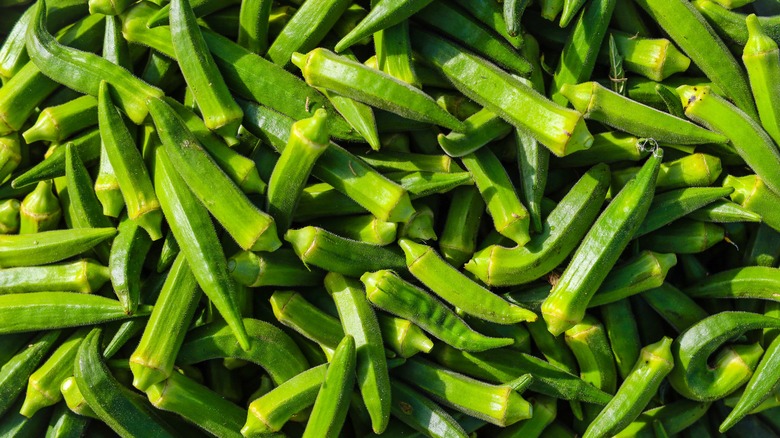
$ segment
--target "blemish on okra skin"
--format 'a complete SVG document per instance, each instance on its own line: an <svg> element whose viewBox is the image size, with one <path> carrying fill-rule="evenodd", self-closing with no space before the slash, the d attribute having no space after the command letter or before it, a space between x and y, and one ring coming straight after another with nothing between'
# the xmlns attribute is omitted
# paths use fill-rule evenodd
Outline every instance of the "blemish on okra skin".
<svg viewBox="0 0 780 438"><path fill-rule="evenodd" d="M412 415L413 413L413 407L409 404L405 402L401 401L402 402L399 402L400 409L402 410L404 414L408 415Z"/></svg>

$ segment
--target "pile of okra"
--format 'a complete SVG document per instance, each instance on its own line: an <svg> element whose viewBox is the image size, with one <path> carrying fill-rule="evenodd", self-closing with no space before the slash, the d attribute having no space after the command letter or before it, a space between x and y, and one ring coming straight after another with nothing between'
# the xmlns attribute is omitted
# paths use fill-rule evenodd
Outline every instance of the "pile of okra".
<svg viewBox="0 0 780 438"><path fill-rule="evenodd" d="M391 437L775 437L780 430L780 0L34 0L0 1L0 437L29 437Z"/></svg>

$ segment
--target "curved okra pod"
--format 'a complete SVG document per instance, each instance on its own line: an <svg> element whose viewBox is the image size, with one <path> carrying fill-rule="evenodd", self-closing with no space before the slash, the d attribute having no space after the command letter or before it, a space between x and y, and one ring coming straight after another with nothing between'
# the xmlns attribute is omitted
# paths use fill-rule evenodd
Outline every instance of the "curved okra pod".
<svg viewBox="0 0 780 438"><path fill-rule="evenodd" d="M723 181L723 185L727 187L733 187L734 190L730 196L732 200L744 208L761 216L761 220L767 225L776 230L780 230L780 214L774 206L777 206L780 201L780 195L770 187L762 177L755 175L748 175L741 177L735 177L728 174Z"/></svg>
<svg viewBox="0 0 780 438"><path fill-rule="evenodd" d="M292 56L292 62L300 68L308 84L314 87L322 87L358 101L415 120L439 125L456 130L464 129L462 123L445 110L438 106L432 98L418 89L383 72L371 68L345 57L337 55L323 48L317 48L304 55L296 52Z"/></svg>
<svg viewBox="0 0 780 438"><path fill-rule="evenodd" d="M153 384L145 391L150 402L155 408L175 413L195 424L199 427L216 436L232 438L241 438L239 431L246 417L246 411L213 391L178 372L173 372L168 378L161 382Z"/></svg>
<svg viewBox="0 0 780 438"><path fill-rule="evenodd" d="M578 17L564 45L551 85L551 100L560 105L565 105L568 98L563 91L564 86L578 84L592 76L599 50L602 45L617 0L599 0L589 2L584 6L583 11ZM563 24L569 8L564 7L564 12L561 22Z"/></svg>
<svg viewBox="0 0 780 438"><path fill-rule="evenodd" d="M559 280L542 306L542 313L551 333L557 335L571 327L583 318L588 303L607 275L606 266L612 267L644 219L650 205L663 153L662 149L657 149L647 161L635 179L627 184L605 209L588 232ZM600 269L593 269L597 264Z"/></svg>
<svg viewBox="0 0 780 438"><path fill-rule="evenodd" d="M243 114L240 108L233 99L208 50L190 5L187 1L171 0L170 27L174 52L188 87L194 95L207 127L228 138L234 138L237 133Z"/></svg>
<svg viewBox="0 0 780 438"><path fill-rule="evenodd" d="M311 264L325 270L351 276L359 276L366 272L384 269L402 269L406 266L403 257L396 250L367 243L355 241L338 236L320 228L310 226L295 230L288 230L285 236L285 240L291 243L295 252L305 265Z"/></svg>
<svg viewBox="0 0 780 438"><path fill-rule="evenodd" d="M84 129L97 125L98 121L97 107L98 103L94 96L85 95L54 107L47 107L41 111L34 125L21 134L28 144L37 141L47 141L60 142L68 138L72 135Z"/></svg>
<svg viewBox="0 0 780 438"><path fill-rule="evenodd" d="M228 270L235 281L242 285L249 287L274 286L281 287L314 286L321 285L324 272L316 268L306 266L292 249L282 248L271 253L256 253L244 250L228 259Z"/></svg>
<svg viewBox="0 0 780 438"><path fill-rule="evenodd" d="M159 418L156 413L135 394L126 391L111 373L101 357L99 350L101 329L97 328L91 331L81 343L76 359L74 374L75 381L79 390L97 417L111 427L114 431L122 436L138 436L171 437L175 436L173 429Z"/></svg>
<svg viewBox="0 0 780 438"><path fill-rule="evenodd" d="M345 333L354 337L357 350L357 383L370 416L373 429L375 433L380 433L385 430L389 421L390 409L390 387L386 361L382 345L382 338L376 316L367 299L359 282L331 272L325 278L325 286L328 292L334 299Z"/></svg>
<svg viewBox="0 0 780 438"><path fill-rule="evenodd" d="M229 275L226 260L215 229L206 209L193 194L179 175L168 155L167 148L158 148L156 153L155 186L166 219L177 240L181 245L181 249L201 288L233 330L242 348L250 349L250 341L240 316L238 305L235 298L235 285Z"/></svg>
<svg viewBox="0 0 780 438"><path fill-rule="evenodd" d="M171 164L171 168L187 185L186 189L201 201L244 250L273 251L280 246L273 219L253 205L243 192L230 180L203 148L181 119L171 107L160 99L153 99L147 102L165 150L167 159ZM177 240L180 244L183 240L177 236ZM211 175L207 180L202 175Z"/></svg>
<svg viewBox="0 0 780 438"><path fill-rule="evenodd" d="M530 239L529 229L530 225L530 218L528 212L521 202L507 173L493 152L487 148L482 148L463 157L462 162L470 173L485 201L488 212L491 216L496 230L501 234L511 239L521 247L525 245Z"/></svg>
<svg viewBox="0 0 780 438"><path fill-rule="evenodd" d="M59 261L82 253L91 249L100 243L114 236L118 230L111 228L94 228L92 229L78 229L56 230L23 235L0 235L0 268L24 266L35 266Z"/></svg>
<svg viewBox="0 0 780 438"><path fill-rule="evenodd" d="M717 200L690 213L685 217L695 220L705 222L724 223L747 222L762 222L762 216L749 210L736 203L725 200Z"/></svg>
<svg viewBox="0 0 780 438"><path fill-rule="evenodd" d="M437 137L437 141L444 152L451 157L460 157L466 155L475 151L494 140L503 137L512 131L512 126L503 120L493 112L487 109L482 109L464 120L464 129L460 131L453 131L446 135L440 133Z"/></svg>
<svg viewBox="0 0 780 438"><path fill-rule="evenodd" d="M406 255L406 264L410 273L445 301L457 307L465 313L487 321L503 324L510 324L525 321L534 321L538 317L533 312L514 305L477 284L442 259L433 248L413 242L407 239L400 239L399 244Z"/></svg>
<svg viewBox="0 0 780 438"><path fill-rule="evenodd" d="M98 117L102 144L108 160L113 168L127 208L128 217L144 228L152 240L156 240L163 236L160 230L162 219L162 213L150 178L142 157L120 114L114 106L110 95L109 86L105 81L101 81L98 96Z"/></svg>
<svg viewBox="0 0 780 438"><path fill-rule="evenodd" d="M457 46L438 36L421 30L416 30L413 34L413 45L423 58L432 63L438 70L442 71L459 91L521 130L528 133L559 157L589 147L593 141L582 117L578 112L564 108L548 100L520 80L501 70L489 62L463 51ZM490 90L503 89L505 91L499 96ZM537 120L546 120L545 124L539 124Z"/></svg>
<svg viewBox="0 0 780 438"><path fill-rule="evenodd" d="M22 200L20 207L20 225L19 234L35 234L56 229L62 216L62 211L59 200L53 192L53 183L50 179L38 183L35 189Z"/></svg>
<svg viewBox="0 0 780 438"><path fill-rule="evenodd" d="M718 157L701 153L693 153L673 161L662 163L656 183L657 191L689 187L705 187L715 183L722 170L722 163ZM623 187L626 182L634 177L638 171L638 166L633 168L617 169L612 172L612 192L616 191Z"/></svg>
<svg viewBox="0 0 780 438"><path fill-rule="evenodd" d="M627 297L661 286L666 278L668 272L677 262L676 254L662 254L649 251L642 251L626 262L612 269L593 297L588 304L589 308L613 303Z"/></svg>
<svg viewBox="0 0 780 438"><path fill-rule="evenodd" d="M275 291L271 296L270 301L274 316L282 324L291 328L305 337L319 344L329 358L332 354L344 337L344 331L338 319L326 313L307 301L300 293L291 291Z"/></svg>
<svg viewBox="0 0 780 438"><path fill-rule="evenodd" d="M112 243L109 260L109 267L114 291L130 316L134 313L141 300L141 277L143 265L151 248L152 243L147 231L143 230L138 223L127 218L118 225L118 233Z"/></svg>
<svg viewBox="0 0 780 438"><path fill-rule="evenodd" d="M780 100L780 90L776 85L780 79L780 50L776 42L764 33L756 15L751 13L746 20L749 36L743 51L742 59L747 71L751 87L758 111L761 124L766 131L776 143L780 142L780 115L772 103Z"/></svg>
<svg viewBox="0 0 780 438"><path fill-rule="evenodd" d="M290 337L278 328L266 322L246 318L244 323L252 340L251 348L245 351L238 346L230 328L223 322L216 322L201 326L188 332L176 358L177 363L183 365L189 365L217 358L236 358L257 364L264 368L276 385L286 381L309 368L308 364L300 349Z"/></svg>
<svg viewBox="0 0 780 438"><path fill-rule="evenodd" d="M531 375L524 375L513 381L500 385L488 384L459 374L424 360L412 358L399 368L395 373L398 377L432 395L443 404L466 414L503 427L531 417L531 404L520 396L512 385L528 385L522 382Z"/></svg>
<svg viewBox="0 0 780 438"><path fill-rule="evenodd" d="M622 384L613 398L590 424L584 434L582 438L609 437L622 430L638 417L656 392L666 376L671 372L674 366L671 350L672 340L665 336L663 339L642 349L639 359L634 368Z"/></svg>
<svg viewBox="0 0 780 438"><path fill-rule="evenodd" d="M745 312L721 312L700 321L679 335L672 347L675 364L669 380L675 390L687 398L700 401L710 401L722 398L736 390L750 378L763 352L759 345L734 345L720 352L713 361L709 358L723 343L749 330L780 327L780 322L775 318Z"/></svg>
<svg viewBox="0 0 780 438"><path fill-rule="evenodd" d="M780 270L774 267L756 266L749 266L719 272L708 276L691 286L685 289L685 293L692 298L749 298L780 301L780 296L777 296L777 291L780 286Z"/></svg>
<svg viewBox="0 0 780 438"><path fill-rule="evenodd" d="M42 408L53 405L63 399L60 388L65 379L73 375L73 364L76 358L80 344L89 332L90 328L84 327L76 331L57 347L48 360L29 376L26 395L20 413L27 417L31 417Z"/></svg>
<svg viewBox="0 0 780 438"><path fill-rule="evenodd" d="M394 379L391 383L392 395L392 403L391 412L393 416L412 428L423 434L438 438L464 438L468 436L459 423L439 405L400 381Z"/></svg>
<svg viewBox="0 0 780 438"><path fill-rule="evenodd" d="M296 204L302 190L316 161L327 149L329 145L329 134L325 123L328 116L326 110L318 109L312 118L300 120L293 124L289 139L279 159L273 169L269 182L267 197L267 211L274 219L278 232L285 233L291 224Z"/></svg>
<svg viewBox="0 0 780 438"><path fill-rule="evenodd" d="M327 374L328 364L323 364L304 371L276 387L266 394L252 402L249 406L246 422L240 433L247 438L264 436L269 433L279 431L290 418L299 412L314 404Z"/></svg>
<svg viewBox="0 0 780 438"><path fill-rule="evenodd" d="M605 329L598 320L591 316L586 316L582 321L565 332L565 340L577 360L581 379L610 394L614 393L617 388L617 372Z"/></svg>
<svg viewBox="0 0 780 438"><path fill-rule="evenodd" d="M608 166L601 164L595 166L586 172L548 216L543 223L542 232L531 239L524 247L508 248L497 245L490 246L477 252L465 266L466 270L473 274L486 284L492 286L503 286L527 283L546 274L561 263L574 249L595 219L601 209L609 186L610 174Z"/></svg>
<svg viewBox="0 0 780 438"><path fill-rule="evenodd" d="M121 67L99 56L67 47L56 41L46 29L46 2L42 1L38 6L27 39L28 52L32 60L41 71L49 77L56 78L70 88L96 97L101 80L106 80L111 86L112 98L136 124L142 123L148 114L146 99L150 97L162 97L162 91L145 83Z"/></svg>
<svg viewBox="0 0 780 438"><path fill-rule="evenodd" d="M47 438L67 438L80 436L84 436L90 421L88 417L80 416L69 409L66 403L62 402L55 406L46 434Z"/></svg>
<svg viewBox="0 0 780 438"><path fill-rule="evenodd" d="M685 188L671 191L660 194L654 197L648 213L643 222L637 231L635 237L641 236L661 228L666 225L720 198L727 196L733 192L733 188L727 187L720 188L714 187L707 187L705 188Z"/></svg>
<svg viewBox="0 0 780 438"><path fill-rule="evenodd" d="M347 334L338 345L329 364L322 386L318 393L304 432L302 436L306 438L330 438L339 436L347 416L349 405L349 395L354 387L356 363L356 350L354 338Z"/></svg>
<svg viewBox="0 0 780 438"><path fill-rule="evenodd" d="M51 330L41 333L31 340L24 349L18 352L9 359L0 369L0 415L5 414L25 387L24 383L36 369L41 361L49 350L54 346L61 334L59 330Z"/></svg>
<svg viewBox="0 0 780 438"><path fill-rule="evenodd" d="M15 199L9 199L0 202L0 234L11 234L18 233L20 226L20 211L21 203Z"/></svg>
<svg viewBox="0 0 780 438"><path fill-rule="evenodd" d="M725 239L725 230L722 226L712 223L695 221L683 218L676 221L639 239L640 247L656 252L663 253L692 254L703 252Z"/></svg>
<svg viewBox="0 0 780 438"><path fill-rule="evenodd" d="M438 241L439 249L444 259L452 266L460 267L472 256L476 247L476 241L482 216L485 209L485 204L478 190L472 187L454 188L442 233Z"/></svg>
<svg viewBox="0 0 780 438"><path fill-rule="evenodd" d="M380 0L373 4L368 15L354 28L336 44L335 48L336 52L340 52L348 48L362 39L382 30L397 24L410 17L431 3L432 0Z"/></svg>
<svg viewBox="0 0 780 438"><path fill-rule="evenodd" d="M97 292L110 278L110 274L108 268L90 259L82 259L77 261L53 265L35 266L20 268L10 268L0 270L0 294L29 292L62 291L89 293Z"/></svg>
<svg viewBox="0 0 780 438"><path fill-rule="evenodd" d="M577 84L565 84L560 91L585 118L592 119L637 136L651 138L662 143L681 144L727 143L728 139L723 135L706 129L685 120L642 104L624 96L617 94L596 82L586 82Z"/></svg>
<svg viewBox="0 0 780 438"><path fill-rule="evenodd" d="M149 386L162 381L169 377L173 371L174 361L186 335L186 330L192 319L201 294L197 287L197 283L184 256L180 254L176 259L167 276L137 347L130 357L129 366L134 378L132 385L144 392Z"/></svg>
<svg viewBox="0 0 780 438"><path fill-rule="evenodd" d="M65 161L67 188L67 194L72 228L103 228L112 226L111 222L105 215L93 187L91 178L86 168L71 144L65 144ZM94 250L102 261L107 262L109 258L109 249L107 244L100 244Z"/></svg>
<svg viewBox="0 0 780 438"><path fill-rule="evenodd" d="M454 347L466 351L482 351L493 348L503 347L512 344L513 340L508 338L491 338L474 331L459 317L451 310L442 303L424 291L403 280L391 271L384 270L365 274L360 278L366 289L366 294L370 302L381 309L398 316L410 320L437 338Z"/></svg>

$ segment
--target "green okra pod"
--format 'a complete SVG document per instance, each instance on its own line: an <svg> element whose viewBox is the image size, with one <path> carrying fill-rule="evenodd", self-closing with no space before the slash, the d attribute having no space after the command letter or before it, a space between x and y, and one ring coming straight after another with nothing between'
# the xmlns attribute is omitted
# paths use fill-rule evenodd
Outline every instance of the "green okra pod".
<svg viewBox="0 0 780 438"><path fill-rule="evenodd" d="M336 44L335 48L336 52L341 52L366 37L396 24L410 17L431 3L432 0L379 0L372 7L368 15L354 28Z"/></svg>
<svg viewBox="0 0 780 438"><path fill-rule="evenodd" d="M457 46L442 38L421 30L416 30L413 34L413 45L423 58L430 62L448 78L459 91L521 130L528 133L549 149L557 156L561 156L590 147L593 139L582 117L578 112L564 108L548 100L518 79L503 71L489 62L463 51ZM497 89L505 90L500 97L492 91ZM538 120L545 120L545 124L539 124Z"/></svg>
<svg viewBox="0 0 780 438"><path fill-rule="evenodd" d="M711 188L685 188L671 191L655 196L651 205L649 211L642 224L637 231L635 236L638 237L656 230L720 198L727 196L734 190L729 187L719 188Z"/></svg>
<svg viewBox="0 0 780 438"><path fill-rule="evenodd" d="M443 173L439 172L393 172L385 175L387 178L396 183L407 191L411 199L416 199L439 193L445 193L455 188L460 186L473 184L472 175L468 172Z"/></svg>
<svg viewBox="0 0 780 438"><path fill-rule="evenodd" d="M613 303L622 299L662 285L670 269L676 265L677 261L675 254L663 254L650 251L642 251L624 263L613 268L588 304L589 308Z"/></svg>
<svg viewBox="0 0 780 438"><path fill-rule="evenodd" d="M307 222L313 220L324 221L339 221L352 215L367 213L367 210L359 205L353 200L326 183L316 183L305 187L301 194L294 216L294 222ZM353 240L362 240L346 233L342 234L337 230L333 230L326 224L319 223L318 226ZM395 231L397 234L397 223L389 222L395 224ZM408 207L412 208L410 200Z"/></svg>
<svg viewBox="0 0 780 438"><path fill-rule="evenodd" d="M21 203L15 199L7 199L0 202L0 234L13 234L18 232L20 227L20 213Z"/></svg>
<svg viewBox="0 0 780 438"><path fill-rule="evenodd" d="M318 393L303 435L304 438L317 438L322 437L329 438L339 436L347 416L349 405L349 400L348 396L351 392L354 385L356 364L356 351L354 338L347 334L338 345L329 364L322 386Z"/></svg>
<svg viewBox="0 0 780 438"><path fill-rule="evenodd" d="M419 326L408 320L387 315L380 313L377 317L383 340L388 348L397 353L400 358L407 358L421 352L426 353L430 352L433 347L433 343Z"/></svg>
<svg viewBox="0 0 780 438"><path fill-rule="evenodd" d="M384 151L371 152L358 156L364 161L377 170L391 172L399 171L408 172L430 172L451 173L462 172L463 170L452 157L445 155L437 155Z"/></svg>
<svg viewBox="0 0 780 438"><path fill-rule="evenodd" d="M451 437L466 438L466 433L458 422L438 404L419 393L409 386L398 380L393 380L391 384L392 394L392 403L391 412L395 418L423 434L434 437Z"/></svg>
<svg viewBox="0 0 780 438"><path fill-rule="evenodd" d="M66 146L70 145L75 151L84 164L89 167L99 162L101 154L101 143L98 129L89 130L85 133L64 144L56 146L51 153L44 160L25 172L13 179L11 186L15 188L19 188L45 180L66 175Z"/></svg>
<svg viewBox="0 0 780 438"><path fill-rule="evenodd" d="M437 138L439 145L446 154L452 157L460 157L473 152L494 140L503 137L511 132L512 126L503 120L498 115L487 109L483 109L464 120L464 129L460 131L453 131L446 135L440 133Z"/></svg>
<svg viewBox="0 0 780 438"><path fill-rule="evenodd" d="M382 338L376 316L367 299L359 282L331 272L325 278L325 287L334 300L346 335L350 335L354 338L357 351L357 383L370 416L372 427L375 433L380 433L385 430L389 422L390 410L390 385L387 364L382 346Z"/></svg>
<svg viewBox="0 0 780 438"><path fill-rule="evenodd" d="M581 320L588 303L607 275L606 266L613 266L646 215L651 202L651 198L663 154L662 149L657 149L646 162L637 177L626 185L601 214L584 238L561 277L542 306L542 314L551 333L558 335ZM592 269L600 259L599 269Z"/></svg>
<svg viewBox="0 0 780 438"><path fill-rule="evenodd" d="M749 222L762 222L762 216L749 210L736 203L725 200L717 200L690 213L685 217L698 221L720 223Z"/></svg>
<svg viewBox="0 0 780 438"><path fill-rule="evenodd" d="M664 284L656 288L643 292L641 296L645 302L663 318L673 328L678 332L682 332L701 320L710 315L689 297L678 289L668 283Z"/></svg>
<svg viewBox="0 0 780 438"><path fill-rule="evenodd" d="M409 24L409 20L404 20L397 24L389 27L378 32L373 35L375 50L377 54L377 65L379 69L401 80L417 87L421 87L420 81L415 70L410 43Z"/></svg>
<svg viewBox="0 0 780 438"><path fill-rule="evenodd" d="M398 230L398 224L381 220L372 215L354 215L336 218L330 218L320 219L315 221L316 225L338 235L351 239L377 245L384 246L395 242Z"/></svg>
<svg viewBox="0 0 780 438"><path fill-rule="evenodd" d="M687 219L680 219L639 239L641 248L661 253L693 254L705 251L720 242L726 237L724 228L716 223L700 222Z"/></svg>
<svg viewBox="0 0 780 438"><path fill-rule="evenodd" d="M671 350L672 339L665 337L658 342L644 347L634 368L621 385L615 396L603 409L588 427L583 436L588 438L612 436L623 429L639 416L659 387L664 379L672 370L675 365Z"/></svg>
<svg viewBox="0 0 780 438"><path fill-rule="evenodd" d="M684 290L687 295L695 299L710 298L754 298L766 300L780 300L775 294L780 281L780 270L774 267L758 266L748 266L746 267L730 269L711 274Z"/></svg>
<svg viewBox="0 0 780 438"><path fill-rule="evenodd" d="M92 410L79 389L76 383L75 378L71 376L64 381L60 389L64 400L70 411L82 417L90 419L99 419L93 410Z"/></svg>
<svg viewBox="0 0 780 438"><path fill-rule="evenodd" d="M653 430L656 423L662 424L665 431L670 434L680 433L702 418L707 412L711 404L708 402L696 402L683 399L678 401L672 402L656 408L646 410L615 436L620 438L637 437L646 437L650 438L656 436Z"/></svg>
<svg viewBox="0 0 780 438"><path fill-rule="evenodd" d="M0 267L5 268L23 266L33 266L55 262L80 254L91 249L98 244L114 236L117 231L113 228L96 228L92 229L78 229L56 230L23 235L0 236Z"/></svg>
<svg viewBox="0 0 780 438"><path fill-rule="evenodd" d="M41 361L50 349L54 346L61 334L59 330L50 330L41 333L31 340L27 346L12 357L0 368L0 415L5 414L25 387L24 383L36 369Z"/></svg>
<svg viewBox="0 0 780 438"><path fill-rule="evenodd" d="M43 231L49 231L58 228L59 223L62 216L62 211L59 200L53 192L53 182L49 180L38 182L35 189L22 200L20 207L20 223L19 234L36 234Z"/></svg>
<svg viewBox="0 0 780 438"><path fill-rule="evenodd" d="M317 343L325 352L326 356L331 356L344 337L344 332L338 319L324 312L309 302L300 293L291 291L275 291L271 296L270 301L274 316L282 324L291 328L305 337Z"/></svg>
<svg viewBox="0 0 780 438"><path fill-rule="evenodd" d="M516 131L515 137L518 147L517 160L521 178L520 191L521 199L527 207L531 218L531 231L537 233L543 231L541 204L546 186L550 157L550 152L539 144L536 140L522 132Z"/></svg>
<svg viewBox="0 0 780 438"><path fill-rule="evenodd" d="M91 419L76 414L68 408L66 403L62 402L54 406L54 411L48 427L46 431L46 438L68 438L82 436L84 435Z"/></svg>
<svg viewBox="0 0 780 438"><path fill-rule="evenodd" d="M656 187L658 191L689 187L705 187L715 183L722 170L722 163L718 157L701 153L693 153L673 161L662 163L656 183ZM626 168L624 169L616 169L612 174L612 192L622 188L626 182L634 177L639 168Z"/></svg>
<svg viewBox="0 0 780 438"><path fill-rule="evenodd" d="M97 101L93 96L85 95L62 104L42 109L34 125L21 134L27 143L38 141L47 141L60 142L67 139L72 135L84 129L97 125L98 121L97 114Z"/></svg>
<svg viewBox="0 0 780 438"><path fill-rule="evenodd" d="M630 300L623 299L603 306L601 308L601 315L605 330L609 339L610 345L620 377L624 380L630 373L639 356L641 345L637 326L631 305Z"/></svg>
<svg viewBox="0 0 780 438"><path fill-rule="evenodd" d="M237 42L251 52L263 55L268 50L269 40L269 22L272 11L273 2L270 0L252 0L241 2L239 17L240 24L238 31ZM193 12L197 12L193 4Z"/></svg>
<svg viewBox="0 0 780 438"><path fill-rule="evenodd" d="M595 317L586 316L583 320L569 329L565 333L565 340L578 362L581 379L606 392L612 394L617 388L617 373L611 349L603 326Z"/></svg>
<svg viewBox="0 0 780 438"><path fill-rule="evenodd" d="M0 137L0 181L4 181L18 167L22 160L22 151L18 133L11 133Z"/></svg>
<svg viewBox="0 0 780 438"><path fill-rule="evenodd" d="M288 230L285 236L285 240L290 242L295 252L305 265L311 264L324 270L352 276L359 276L366 272L382 269L402 269L406 266L403 257L397 250L348 239L338 236L318 227L309 226L301 229Z"/></svg>
<svg viewBox="0 0 780 438"><path fill-rule="evenodd" d="M141 228L138 223L127 218L118 225L118 233L112 242L109 260L109 267L112 285L118 298L129 314L133 314L141 300L141 278L143 265L151 248L152 244L147 231Z"/></svg>
<svg viewBox="0 0 780 438"><path fill-rule="evenodd" d="M780 230L780 215L774 207L780 200L780 196L766 182L763 177L755 175L748 175L741 177L736 177L731 175L727 175L722 182L725 187L733 187L734 191L730 195L731 199L742 207L749 211L760 215L763 223L776 230Z"/></svg>
<svg viewBox="0 0 780 438"><path fill-rule="evenodd" d="M0 294L29 292L62 291L89 293L97 292L110 278L108 268L91 259L82 259L77 261L53 265L35 266L20 268L10 268L0 270Z"/></svg>
<svg viewBox="0 0 780 438"><path fill-rule="evenodd" d="M780 141L780 115L772 103L780 99L780 90L776 85L780 77L780 50L776 42L764 32L756 14L750 14L746 20L749 36L743 50L742 59L747 71L751 88L758 111L760 121L763 127L776 143Z"/></svg>
<svg viewBox="0 0 780 438"><path fill-rule="evenodd" d="M480 351L507 346L514 342L509 338L492 338L481 334L473 330L459 317L451 310L442 303L424 291L403 280L391 271L383 270L365 274L360 278L365 286L368 299L374 305L390 313L410 320L437 338L456 348L466 351Z"/></svg>
<svg viewBox="0 0 780 438"><path fill-rule="evenodd" d="M228 270L234 280L243 285L249 287L273 286L282 287L311 286L320 285L325 272L313 267L307 267L292 249L282 248L271 253L256 253L244 250L228 259Z"/></svg>
<svg viewBox="0 0 780 438"><path fill-rule="evenodd" d="M736 43L740 46L745 46L750 36L746 20L747 15L734 10L730 10L713 1L707 0L695 0L691 3L696 9L707 21L720 36ZM760 1L755 6L762 2L763 8L759 7L755 8L757 13L761 14L758 19L764 31L772 38L776 41L780 38L780 20L777 15L780 11L776 10L772 10L772 5L767 9L768 2Z"/></svg>
<svg viewBox="0 0 780 438"><path fill-rule="evenodd" d="M413 242L407 239L400 239L399 244L406 254L406 264L409 271L426 286L445 301L457 307L467 314L489 321L501 324L509 324L524 321L534 321L538 317L533 312L511 304L468 278L456 269L448 264L430 247Z"/></svg>
<svg viewBox="0 0 780 438"><path fill-rule="evenodd" d="M438 241L439 249L444 259L452 266L460 267L473 255L476 248L476 241L482 216L485 209L485 204L478 190L472 187L455 188L445 220L444 228Z"/></svg>

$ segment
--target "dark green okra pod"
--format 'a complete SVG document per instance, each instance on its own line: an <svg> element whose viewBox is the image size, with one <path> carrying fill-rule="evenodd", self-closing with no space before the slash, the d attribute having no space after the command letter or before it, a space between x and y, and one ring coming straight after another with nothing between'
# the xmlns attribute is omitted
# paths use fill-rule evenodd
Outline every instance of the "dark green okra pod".
<svg viewBox="0 0 780 438"><path fill-rule="evenodd" d="M241 2L239 17L240 24L238 31L237 42L251 52L264 55L268 49L269 39L268 33L269 29L269 22L273 4L273 0L250 0Z"/></svg>
<svg viewBox="0 0 780 438"><path fill-rule="evenodd" d="M610 394L614 393L617 388L617 373L606 332L600 322L592 316L586 316L583 320L565 332L565 341L572 351L578 363L580 371L580 377L585 381Z"/></svg>
<svg viewBox="0 0 780 438"><path fill-rule="evenodd" d="M319 391L303 434L303 438L328 438L340 436L341 431L347 416L349 405L349 400L348 396L351 392L355 380L356 358L356 349L354 337L346 335L338 345L329 364L322 386Z"/></svg>
<svg viewBox="0 0 780 438"><path fill-rule="evenodd" d="M379 0L371 9L370 13L353 29L336 44L335 49L338 52L342 51L366 37L378 31L399 23L413 15L432 2L432 0Z"/></svg>
<svg viewBox="0 0 780 438"><path fill-rule="evenodd" d="M112 242L109 260L109 265L111 280L115 293L129 315L134 313L141 300L142 267L151 248L152 243L147 232L137 223L126 217L118 227L118 233Z"/></svg>
<svg viewBox="0 0 780 438"><path fill-rule="evenodd" d="M51 330L41 333L31 340L30 343L8 360L0 369L0 415L5 414L25 387L24 383L35 370L48 351L54 346L61 334L59 330Z"/></svg>
<svg viewBox="0 0 780 438"><path fill-rule="evenodd" d="M780 98L780 90L776 85L780 78L780 50L776 42L764 33L758 18L754 13L747 17L746 21L749 37L744 47L742 59L747 71L751 87L761 123L764 128L777 144L780 140L780 115L774 105Z"/></svg>
<svg viewBox="0 0 780 438"><path fill-rule="evenodd" d="M485 209L485 204L478 190L473 187L454 188L445 221L444 228L438 242L439 250L445 260L453 266L460 267L473 255L476 248L476 241L482 216Z"/></svg>

